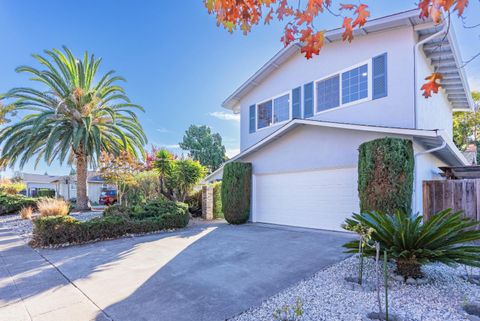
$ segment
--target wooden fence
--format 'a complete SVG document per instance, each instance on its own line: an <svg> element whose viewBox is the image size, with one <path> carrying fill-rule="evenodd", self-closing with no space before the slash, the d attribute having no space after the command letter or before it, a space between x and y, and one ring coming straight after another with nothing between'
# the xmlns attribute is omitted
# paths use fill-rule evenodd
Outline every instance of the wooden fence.
<svg viewBox="0 0 480 321"><path fill-rule="evenodd" d="M480 179L464 179L460 180L441 180L423 181L423 211L424 219L427 220L431 215L444 209L451 208L455 211L464 211L464 216L475 220L480 221Z"/></svg>

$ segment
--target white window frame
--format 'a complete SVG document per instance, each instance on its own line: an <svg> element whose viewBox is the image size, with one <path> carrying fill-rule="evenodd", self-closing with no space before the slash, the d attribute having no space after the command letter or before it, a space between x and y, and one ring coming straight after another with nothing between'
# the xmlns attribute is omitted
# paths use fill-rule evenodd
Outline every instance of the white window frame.
<svg viewBox="0 0 480 321"><path fill-rule="evenodd" d="M256 131L260 131L264 129L271 128L269 127L280 125L289 122L292 118L292 95L291 91L288 91L283 93L264 100L256 104L255 103L256 113ZM277 98L288 95L289 99L289 115L288 119L283 121L274 123L274 100L277 99ZM259 127L259 105L260 105L269 101L272 101L272 117L270 125L260 128Z"/></svg>
<svg viewBox="0 0 480 321"><path fill-rule="evenodd" d="M373 81L373 77L372 70L373 72L372 62L372 58L364 61L348 67L341 70L318 79L314 81L314 115L318 115L345 108L347 107L365 102L371 101L373 96L373 87L372 89ZM344 104L342 103L343 89L342 83L343 73L362 66L367 64L368 76L368 81L367 79L368 87L368 92L367 97ZM332 108L326 110L318 111L318 107L317 96L318 96L317 89L317 83L322 81L333 77L339 75L339 106Z"/></svg>

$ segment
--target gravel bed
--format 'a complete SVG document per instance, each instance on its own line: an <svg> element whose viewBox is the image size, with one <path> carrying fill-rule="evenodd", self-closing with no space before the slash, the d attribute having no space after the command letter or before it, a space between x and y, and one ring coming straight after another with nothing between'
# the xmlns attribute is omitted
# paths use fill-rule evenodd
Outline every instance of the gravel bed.
<svg viewBox="0 0 480 321"><path fill-rule="evenodd" d="M27 241L31 239L32 235L33 225L31 220L22 220L18 214L11 214L9 215L4 215L0 216L0 226L4 228L10 229L14 232L18 234ZM87 221L92 219L96 217L101 217L103 212L101 211L91 211L87 212L74 212L69 215L80 221ZM36 217L36 214L33 216Z"/></svg>
<svg viewBox="0 0 480 321"><path fill-rule="evenodd" d="M304 316L301 321L364 321L366 315L370 312L378 312L376 292L367 292L352 290L352 286L346 283L344 278L350 276L356 276L358 269L358 257L351 257L334 265L266 300L261 306L253 308L231 319L235 321L251 321L274 320L272 314L286 304L292 307L299 298L303 305ZM467 315L463 312L462 307L466 303L480 300L480 286L468 282L461 278L466 272L465 268L461 266L454 268L438 264L426 265L423 270L428 280L426 285L410 285L391 279L389 283L389 306L390 312L395 314L405 321L468 321ZM366 260L364 275L366 280L374 282L374 260ZM390 265L390 272L393 276L394 265ZM381 292L382 303L384 301L384 288ZM474 274L479 274L479 269L473 269Z"/></svg>

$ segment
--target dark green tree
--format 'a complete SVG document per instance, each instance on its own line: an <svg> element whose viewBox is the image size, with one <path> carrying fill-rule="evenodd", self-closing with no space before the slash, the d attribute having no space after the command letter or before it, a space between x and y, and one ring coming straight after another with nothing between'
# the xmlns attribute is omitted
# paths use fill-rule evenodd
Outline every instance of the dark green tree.
<svg viewBox="0 0 480 321"><path fill-rule="evenodd" d="M188 151L190 158L199 162L211 172L212 172L219 168L224 161L227 160L225 148L222 143L222 137L217 133L213 133L209 127L204 125L201 126L191 125L185 133L183 140L179 145L184 150Z"/></svg>

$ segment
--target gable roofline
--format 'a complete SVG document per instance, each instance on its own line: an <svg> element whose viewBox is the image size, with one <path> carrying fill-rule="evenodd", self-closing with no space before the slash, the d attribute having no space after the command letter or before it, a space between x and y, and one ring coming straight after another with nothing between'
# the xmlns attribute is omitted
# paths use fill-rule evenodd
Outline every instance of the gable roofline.
<svg viewBox="0 0 480 321"><path fill-rule="evenodd" d="M469 165L468 161L462 153L458 149L448 135L444 130L436 129L429 130L379 126L344 123L304 119L294 119L289 122L274 132L224 163L221 167L203 179L201 183L206 183L223 171L223 166L228 163L239 160L259 150L269 143L278 139L292 130L305 125L350 130L381 133L395 135L411 136L427 149L438 147L445 144L445 148L434 152L440 157L448 158L451 164L461 165L459 166Z"/></svg>
<svg viewBox="0 0 480 321"><path fill-rule="evenodd" d="M293 43L282 49L276 54L227 98L222 102L222 107L229 109L236 113L239 112L239 101L250 92L284 63L293 56L298 53L301 47L301 43ZM416 8L411 10L401 12L367 21L364 27L354 30L354 36L357 37L371 33L381 31L408 26L413 27L420 30L419 32L430 32L442 27L444 25L435 26L430 18L426 19L419 18L420 10ZM462 62L460 53L453 26L449 26L446 40L451 49L448 54L453 56L457 70L454 81L460 83L464 94L460 105L456 106L456 100L449 97L455 110L474 110L473 100L470 94L470 90L464 68L461 68ZM332 42L341 40L343 31L342 28L336 28L325 32L325 40L327 44ZM421 31L422 28L416 28L421 25L426 26L425 31ZM448 84L443 86L448 90ZM433 41L425 45L432 44Z"/></svg>

